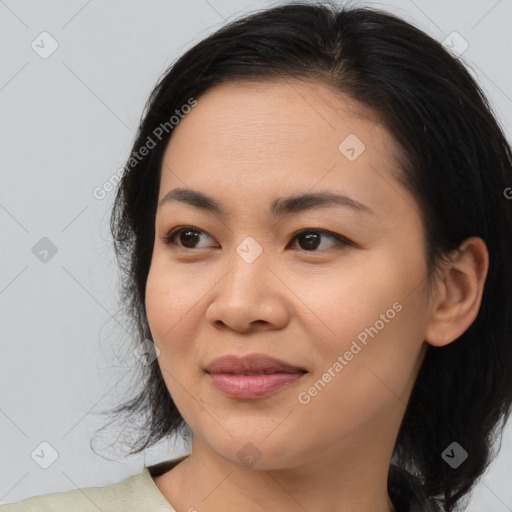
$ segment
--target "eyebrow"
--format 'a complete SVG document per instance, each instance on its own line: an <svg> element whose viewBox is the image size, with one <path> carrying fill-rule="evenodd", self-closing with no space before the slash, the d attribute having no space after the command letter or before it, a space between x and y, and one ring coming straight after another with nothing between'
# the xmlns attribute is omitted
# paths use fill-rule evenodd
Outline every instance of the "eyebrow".
<svg viewBox="0 0 512 512"><path fill-rule="evenodd" d="M376 213L368 206L346 196L336 194L329 192L319 192L317 193L310 193L282 198L275 199L271 204L270 213L277 216L287 213L295 213L322 207L341 206L352 208L358 212L374 214ZM212 212L225 217L227 212L223 205L213 198L201 192L190 189L176 188L167 193L159 202L160 207L171 202L176 201L182 202L200 209Z"/></svg>

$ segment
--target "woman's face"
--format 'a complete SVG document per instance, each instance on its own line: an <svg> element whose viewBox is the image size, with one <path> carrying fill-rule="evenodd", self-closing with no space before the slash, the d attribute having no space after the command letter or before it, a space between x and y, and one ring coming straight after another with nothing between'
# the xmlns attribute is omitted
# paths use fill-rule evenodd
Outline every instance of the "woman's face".
<svg viewBox="0 0 512 512"><path fill-rule="evenodd" d="M183 189L207 196L222 208L222 214L175 197L158 206L155 223L156 234L146 290L146 311L153 339L160 352L158 360L167 388L182 416L205 448L227 460L240 465L240 453L256 456L259 469L283 468L353 453L391 456L394 440L424 352L428 310L425 299L426 273L422 227L416 200L397 180L396 148L392 138L371 112L326 86L303 81L231 82L215 86L199 98L196 107L175 127L163 160L159 202L172 190ZM262 397L229 396L216 388L205 369L214 359L227 355L243 356L253 354L265 354L306 370L299 378ZM331 194L357 201L296 201L273 214L274 201L285 207L286 199L307 194ZM177 234L168 245L164 237L177 226L193 226L198 234Z"/></svg>

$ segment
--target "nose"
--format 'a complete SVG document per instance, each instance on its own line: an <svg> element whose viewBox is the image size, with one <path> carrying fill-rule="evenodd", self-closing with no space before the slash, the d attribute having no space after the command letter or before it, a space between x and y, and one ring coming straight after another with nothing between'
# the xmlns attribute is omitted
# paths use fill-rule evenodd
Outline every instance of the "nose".
<svg viewBox="0 0 512 512"><path fill-rule="evenodd" d="M245 334L254 331L276 330L284 328L289 321L290 314L287 299L287 294L291 293L283 282L275 269L269 268L267 259L264 251L257 259L251 262L245 261L235 250L229 262L229 270L223 272L223 276L214 288L211 302L206 312L206 319L214 328L230 330Z"/></svg>

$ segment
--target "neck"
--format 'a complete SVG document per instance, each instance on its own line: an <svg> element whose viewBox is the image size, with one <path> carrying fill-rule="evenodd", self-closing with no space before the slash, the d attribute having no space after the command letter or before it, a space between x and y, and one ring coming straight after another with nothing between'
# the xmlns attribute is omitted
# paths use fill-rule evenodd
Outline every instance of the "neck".
<svg viewBox="0 0 512 512"><path fill-rule="evenodd" d="M229 461L212 451L198 438L193 436L191 454L172 470L155 480L162 493L177 510L200 510L206 512L216 510L243 510L249 512L265 512L270 509L285 512L320 510L328 512L395 512L387 491L387 475L391 454L383 452L381 440L367 447L364 454L358 447L357 451L348 449L341 453L316 453L314 458L309 458L292 467L279 467L279 462L262 464L263 458L251 468Z"/></svg>

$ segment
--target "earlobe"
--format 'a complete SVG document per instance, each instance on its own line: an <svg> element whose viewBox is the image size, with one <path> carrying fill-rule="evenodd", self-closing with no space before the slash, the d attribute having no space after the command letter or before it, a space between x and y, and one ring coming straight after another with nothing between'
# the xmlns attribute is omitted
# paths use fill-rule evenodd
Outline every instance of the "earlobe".
<svg viewBox="0 0 512 512"><path fill-rule="evenodd" d="M431 313L425 334L425 341L434 346L443 346L450 343L462 335L471 325L477 316L480 306L489 263L488 252L485 242L480 237L470 237L463 242L446 264L440 274L436 293L431 305Z"/></svg>

